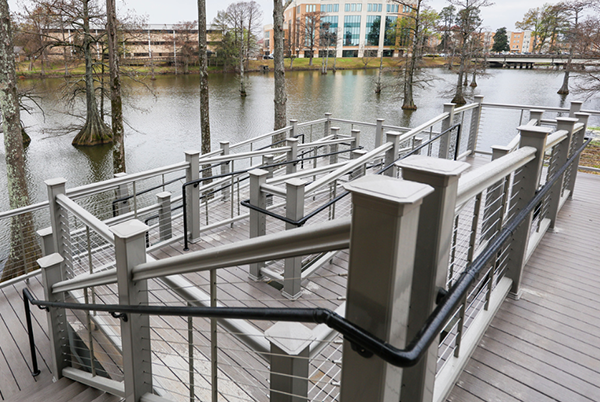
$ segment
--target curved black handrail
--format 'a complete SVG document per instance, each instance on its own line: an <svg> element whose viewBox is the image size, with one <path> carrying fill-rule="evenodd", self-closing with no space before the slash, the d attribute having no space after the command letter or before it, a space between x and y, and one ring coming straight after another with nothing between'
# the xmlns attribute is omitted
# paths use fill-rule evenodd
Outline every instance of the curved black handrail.
<svg viewBox="0 0 600 402"><path fill-rule="evenodd" d="M194 187L198 186L202 182L220 178L243 174L255 169L254 167L247 169L241 170L208 177L204 177L187 182L182 185L183 213L184 250L185 252L189 249L188 245L187 228L187 208L186 187L193 185ZM339 154L351 152L355 150L362 149L360 146L359 147L346 150L338 151L316 156L300 158L298 159L265 165L260 166L262 169L278 167L290 164L295 164L307 160L316 159Z"/></svg>
<svg viewBox="0 0 600 402"><path fill-rule="evenodd" d="M275 218L289 224L299 227L303 226L307 221L311 219L319 213L326 209L348 195L351 192L345 191L318 207L298 220L294 220L285 216L273 212L267 209L256 206L250 203L249 199L241 201L240 204L245 207ZM410 151L409 153L401 156L388 165L379 170L374 174L381 174L393 167L395 163L416 153L438 139L458 127L458 132L455 146L454 159L455 161L458 156L460 141L460 130L461 124L457 123L436 136Z"/></svg>
<svg viewBox="0 0 600 402"><path fill-rule="evenodd" d="M490 261L541 201L578 157L592 139L590 137L545 184L522 210L508 222L504 229L493 238L485 249L466 269L448 291L440 292L439 302L419 331L404 349L400 349L382 340L355 324L328 309L318 308L244 308L222 307L189 307L106 305L52 302L36 300L27 288L22 289L26 311L29 315L28 302L45 309L53 307L83 310L105 311L126 320L128 314L140 314L239 319L309 322L326 325L342 334L358 353L366 358L376 355L392 365L400 367L410 367L416 364L434 341L462 302L469 289ZM33 357L35 351L30 318L27 322ZM34 364L33 368L37 373L37 361L33 358Z"/></svg>

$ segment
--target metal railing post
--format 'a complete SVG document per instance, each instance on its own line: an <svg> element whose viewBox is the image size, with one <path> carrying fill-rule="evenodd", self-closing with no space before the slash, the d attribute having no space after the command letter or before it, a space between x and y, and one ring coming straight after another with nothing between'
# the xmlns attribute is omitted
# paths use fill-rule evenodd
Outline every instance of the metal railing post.
<svg viewBox="0 0 600 402"><path fill-rule="evenodd" d="M571 101L569 115L569 117L576 117L576 114L580 112L582 107L583 103L582 101Z"/></svg>
<svg viewBox="0 0 600 402"><path fill-rule="evenodd" d="M150 339L150 321L148 315L134 314L128 314L126 319L121 319L121 335L123 359L125 397L126 401L139 401L144 394L152 392L152 360ZM147 280L131 281L131 271L135 266L146 262L145 236L149 226L137 220L131 220L109 228L114 233L115 243L115 258L116 264L119 304L128 305L148 305L148 291Z"/></svg>
<svg viewBox="0 0 600 402"><path fill-rule="evenodd" d="M274 155L270 154L267 155L263 155L263 157L262 164L270 167L265 168L268 173L267 179L268 178L273 178L275 168L272 166L270 166L274 164Z"/></svg>
<svg viewBox="0 0 600 402"><path fill-rule="evenodd" d="M310 344L315 338L313 332L303 324L297 323L279 322L265 331L265 336L269 341L271 346L270 365L270 402L306 402L308 398L309 356Z"/></svg>
<svg viewBox="0 0 600 402"><path fill-rule="evenodd" d="M249 172L249 187L250 203L255 206L264 209L266 208L266 194L261 190L261 186L265 184L269 173L267 171L259 169L255 169ZM266 235L266 215L258 211L250 209L249 214L249 237L254 238ZM258 263L249 264L249 277L253 280L258 280L262 277L261 268L265 266L263 261Z"/></svg>
<svg viewBox="0 0 600 402"><path fill-rule="evenodd" d="M287 161L291 163L286 164L286 174L291 174L297 172L297 162L291 162L298 159L298 138L288 138L286 141L286 146L292 147L287 153Z"/></svg>
<svg viewBox="0 0 600 402"><path fill-rule="evenodd" d="M68 238L70 235L68 217L62 215L61 207L56 201L56 196L60 194L64 194L66 189L66 179L62 178L56 178L44 181L47 187L50 213L50 219L53 236L53 250L64 257L64 245L63 240Z"/></svg>
<svg viewBox="0 0 600 402"><path fill-rule="evenodd" d="M588 121L590 116L588 113L583 113L575 113L575 116L578 120L578 122L584 125L583 129L576 134L572 136L572 144L571 149L574 150L578 149L582 146L584 142L584 138L586 133ZM569 192L569 199L572 199L576 180L578 166L579 166L580 157L578 156L574 162L572 166L568 185L566 188Z"/></svg>
<svg viewBox="0 0 600 402"><path fill-rule="evenodd" d="M223 156L230 154L230 141L220 141L220 146ZM230 162L222 162L221 165L221 174L224 175L230 173ZM225 201L229 200L230 190L229 186L225 185L222 191L222 200Z"/></svg>
<svg viewBox="0 0 600 402"><path fill-rule="evenodd" d="M360 135L361 131L358 129L352 129L351 131L351 135L353 139L352 146L352 148L358 148L360 145Z"/></svg>
<svg viewBox="0 0 600 402"><path fill-rule="evenodd" d="M530 110L529 111L530 117L530 121L532 120L536 120L536 124L534 125L538 126L541 124L541 120L544 112L546 111L542 109L532 109Z"/></svg>
<svg viewBox="0 0 600 402"><path fill-rule="evenodd" d="M273 178L274 174L275 168L276 167L270 166L274 164L274 155L270 154L268 155L263 155L263 165L267 165L266 171L268 172L267 179ZM266 199L266 206L271 206L273 203L273 196L267 196Z"/></svg>
<svg viewBox="0 0 600 402"><path fill-rule="evenodd" d="M160 206L159 213L159 237L160 241L164 241L170 239L172 236L172 223L171 200L171 192L162 192L157 194L157 201Z"/></svg>
<svg viewBox="0 0 600 402"><path fill-rule="evenodd" d="M55 381L63 377L62 373L63 369L69 366L69 362L67 358L69 354L68 340L68 324L65 308L51 308L47 312L48 335L50 339L50 343L52 360L52 373ZM54 253L37 260L42 272L42 282L44 290L44 297L46 301L59 302L64 302L64 293L53 293L52 288L54 284L66 279L64 275L64 259L60 254Z"/></svg>
<svg viewBox="0 0 600 402"><path fill-rule="evenodd" d="M334 164L338 162L338 156L337 151L338 153L339 145L337 144L331 144L329 147L329 153L333 153L329 157L329 162L330 164ZM339 138L340 127L331 127L331 134L335 140Z"/></svg>
<svg viewBox="0 0 600 402"><path fill-rule="evenodd" d="M41 229L36 232L41 239L41 247L43 256L47 256L55 252L53 235L51 226L46 228Z"/></svg>
<svg viewBox="0 0 600 402"><path fill-rule="evenodd" d="M116 207L115 216L123 215L124 214L130 212L129 200L121 201L116 203ZM124 198L129 196L128 188L128 184L120 184L115 191L116 199ZM121 178L127 176L127 173L116 173L113 178Z"/></svg>
<svg viewBox="0 0 600 402"><path fill-rule="evenodd" d="M513 214L523 209L535 195L539 185L544 157L544 152L546 141L548 134L552 132L552 128L548 127L532 126L521 126L517 128L520 132L521 139L520 144L521 148L526 146L533 147L537 150L535 158L516 172L515 171L511 207ZM513 281L511 292L511 297L518 299L520 296L520 287L522 274L522 270L526 263L527 251L530 229L533 217L533 210L522 224L515 230L510 246L510 257L507 264L507 270L505 275Z"/></svg>
<svg viewBox="0 0 600 402"><path fill-rule="evenodd" d="M421 146L423 141L423 138L421 137L413 137L413 149L415 149ZM421 155L421 150L417 150L413 155Z"/></svg>
<svg viewBox="0 0 600 402"><path fill-rule="evenodd" d="M458 183L461 173L470 167L468 163L445 160L437 160L431 164L433 158L424 156L412 156L396 163L402 170L403 179L422 183L433 187L434 192L425 197L420 208L412 285L410 293L410 301L408 325L408 338L412 339L423 325L435 307L438 290L445 288L450 252L454 221ZM403 402L421 402L432 401L438 353L438 344L434 342L420 361L414 366L403 371L401 396Z"/></svg>
<svg viewBox="0 0 600 402"><path fill-rule="evenodd" d="M383 173L387 176L395 177L395 167L393 164L397 158L399 153L399 139L402 133L394 131L390 131L386 133L386 142L392 143L392 148L387 151L385 155L384 162L384 167L393 166Z"/></svg>
<svg viewBox="0 0 600 402"><path fill-rule="evenodd" d="M364 164L356 169L352 172L350 174L350 180L353 180L363 176L366 174L366 161L365 164ZM363 149L358 149L351 152L351 159L354 160L354 159L358 159L368 153L369 152Z"/></svg>
<svg viewBox="0 0 600 402"><path fill-rule="evenodd" d="M188 233L184 234L192 243L198 241L200 237L200 201L199 184L197 184L186 187L186 204L187 225ZM186 182L197 180L200 178L199 169L199 157L200 153L197 151L186 151L185 154L186 161L190 164L186 171Z"/></svg>
<svg viewBox="0 0 600 402"><path fill-rule="evenodd" d="M376 125L375 136L375 148L380 147L378 146L382 145L384 131L383 127L384 119L377 119Z"/></svg>
<svg viewBox="0 0 600 402"><path fill-rule="evenodd" d="M505 190L507 185L506 178L495 183L491 186L487 188L486 193L481 230L481 234L485 240L489 240L502 225L502 219L504 212ZM492 146L492 161L496 160L506 155L511 151L507 146Z"/></svg>
<svg viewBox="0 0 600 402"><path fill-rule="evenodd" d="M441 132L445 132L447 130L453 125L455 104L453 103L445 103L443 111L445 113L449 113L448 117L442 121ZM449 149L449 135L445 135L440 138L439 145L439 152L438 157L442 159L448 159Z"/></svg>
<svg viewBox="0 0 600 402"><path fill-rule="evenodd" d="M423 199L434 190L428 185L377 175L369 175L345 185L346 189L352 193L352 224L350 243L346 309L345 318L377 337L400 348L404 348L407 341L410 296L420 208ZM361 350L356 351L348 340L344 340L341 379L341 402L367 401L374 402L399 400L402 370L375 356L364 358Z"/></svg>
<svg viewBox="0 0 600 402"><path fill-rule="evenodd" d="M468 141L467 145L467 149L473 154L476 149L479 131L481 121L482 111L483 106L482 105L484 96L480 95L475 95L474 98L475 103L478 103L478 107L472 110L470 129Z"/></svg>
<svg viewBox="0 0 600 402"><path fill-rule="evenodd" d="M290 119L290 125L291 127L288 133L288 138L296 138L294 137L298 134L297 132L297 128L298 120L296 119Z"/></svg>
<svg viewBox="0 0 600 402"><path fill-rule="evenodd" d="M300 219L304 216L304 204L305 186L306 182L300 179L291 179L286 181L286 217L296 221ZM284 264L284 287L282 291L283 296L289 299L294 300L301 296L302 257L294 257L290 258L286 258ZM294 229L298 227L286 222L286 230Z"/></svg>
<svg viewBox="0 0 600 402"><path fill-rule="evenodd" d="M569 151L571 147L571 143L574 127L578 120L575 118L563 118L559 117L557 120L557 131L564 130L568 132L567 138L557 145L553 152L557 153L553 163L558 167L562 166L567 162L569 155ZM563 201L563 188L565 177L564 173L552 189L550 195L548 210L548 217L550 220L550 228L554 228L558 214Z"/></svg>
<svg viewBox="0 0 600 402"><path fill-rule="evenodd" d="M326 137L330 135L331 121L331 119L332 113L327 112L325 115L326 120L324 126L324 137Z"/></svg>

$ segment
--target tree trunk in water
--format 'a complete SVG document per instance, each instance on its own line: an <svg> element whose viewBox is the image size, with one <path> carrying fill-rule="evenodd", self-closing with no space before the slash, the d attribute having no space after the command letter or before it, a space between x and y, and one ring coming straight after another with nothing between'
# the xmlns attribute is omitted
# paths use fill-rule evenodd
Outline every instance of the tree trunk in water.
<svg viewBox="0 0 600 402"><path fill-rule="evenodd" d="M571 45L569 56L565 69L562 86L561 87L557 93L558 94L564 95L568 95L569 93L569 82L572 60L574 52L574 47L575 46Z"/></svg>
<svg viewBox="0 0 600 402"><path fill-rule="evenodd" d="M568 95L569 93L569 79L570 71L567 69L564 74L562 86L561 87L557 93L558 94L564 95Z"/></svg>
<svg viewBox="0 0 600 402"><path fill-rule="evenodd" d="M86 121L83 127L73 140L72 145L79 146L90 146L111 143L113 139L111 131L105 124L98 110L94 89L93 70L91 50L91 35L89 26L88 7L89 0L83 0L84 20L84 43L83 43L85 62L86 103Z"/></svg>
<svg viewBox="0 0 600 402"><path fill-rule="evenodd" d="M283 0L274 0L273 18L274 42L274 129L276 130L285 127L287 122L286 113L286 107L287 97L285 83L285 74L283 49L284 41L284 33L283 28L284 18L283 14L284 10ZM273 138L274 143L282 139L285 138L285 134L279 134Z"/></svg>
<svg viewBox="0 0 600 402"><path fill-rule="evenodd" d="M458 105L462 105L467 104L463 94L463 79L466 72L466 60L468 55L467 52L467 40L465 37L464 40L463 45L460 57L460 63L457 82L455 95L451 102Z"/></svg>
<svg viewBox="0 0 600 402"><path fill-rule="evenodd" d="M416 110L417 106L414 104L413 93L413 86L415 69L419 50L419 35L420 13L420 9L421 1L416 1L416 10L414 23L415 25L413 33L411 55L409 59L407 56L407 63L405 71L404 84L404 99L402 107L403 110Z"/></svg>
<svg viewBox="0 0 600 402"><path fill-rule="evenodd" d="M3 117L2 126L4 134L8 195L11 209L22 207L29 205L29 198L26 178L23 145L23 138L20 123L20 112L17 94L16 80L15 61L13 52L11 24L8 5L6 0L0 0L0 107ZM38 267L36 261L41 255L40 249L34 227L32 213L26 213L11 218L11 244L7 261L4 266L0 281L4 281L34 270Z"/></svg>
<svg viewBox="0 0 600 402"><path fill-rule="evenodd" d="M476 81L477 70L476 67L474 67L472 76L472 80L470 86L473 88L477 87L478 85Z"/></svg>
<svg viewBox="0 0 600 402"><path fill-rule="evenodd" d="M244 55L243 24L243 18L240 22L241 35L240 44L240 97L246 97L247 95L245 81L245 71L244 66L245 60Z"/></svg>
<svg viewBox="0 0 600 402"><path fill-rule="evenodd" d="M382 90L382 80L383 60L383 51L380 58L380 63L379 68L378 75L375 92L376 94L380 94Z"/></svg>
<svg viewBox="0 0 600 402"><path fill-rule="evenodd" d="M111 115L113 142L113 173L122 173L126 172L124 140L124 133L122 107L121 87L119 70L118 55L118 39L116 9L115 0L107 0L107 26L109 58L110 82L111 94Z"/></svg>
<svg viewBox="0 0 600 402"><path fill-rule="evenodd" d="M207 60L206 20L206 7L205 0L198 0L198 17L199 53L200 79L200 116L201 138L201 154L208 154L211 150L211 139L209 117L209 90L208 83Z"/></svg>

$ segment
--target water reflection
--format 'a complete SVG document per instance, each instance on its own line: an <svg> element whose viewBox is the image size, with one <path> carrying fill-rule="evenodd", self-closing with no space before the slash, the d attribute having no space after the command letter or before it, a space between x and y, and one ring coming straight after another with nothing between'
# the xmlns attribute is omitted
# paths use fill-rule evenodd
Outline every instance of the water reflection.
<svg viewBox="0 0 600 402"><path fill-rule="evenodd" d="M384 87L380 96L374 93L378 70L337 71L322 75L317 71L294 71L286 74L288 95L288 118L303 121L322 118L327 111L340 118L373 122L382 117L387 124L413 127L442 112L444 103L452 99L448 93L456 82L456 73L441 69L428 71L434 79L428 78L431 85L414 91L418 111L402 111L401 87L395 75L389 72L384 73ZM124 113L127 124L125 138L127 170L134 172L181 161L185 150L200 149L199 108L199 75L180 76L158 76L155 81L148 80L144 85L129 81L125 90L127 96ZM39 111L22 115L32 141L26 152L27 168L33 201L46 199L44 180L54 177L65 177L71 187L112 177L112 160L110 148L76 149L70 145L75 133L56 132L56 128L75 123L75 119L67 114L61 96L62 79L48 79L41 81L21 81L22 86L31 89L40 96L39 102L45 111L45 118ZM219 147L219 141L227 140L233 143L273 130L273 73L268 73L248 74L248 98L239 97L239 80L233 74L213 74L209 76L210 94L210 117L213 148ZM556 93L562 81L562 72L537 70L491 70L491 78L478 78L478 88L466 87L467 98L482 94L487 102L495 102L557 106L567 105L573 96L560 97ZM506 118L507 129L500 127L487 138L482 139L479 145L484 148L494 143L502 143L514 135L514 125L520 121ZM5 182L4 158L0 157L0 181ZM0 208L6 209L6 198L0 200ZM585 105L596 110L598 106L593 102Z"/></svg>

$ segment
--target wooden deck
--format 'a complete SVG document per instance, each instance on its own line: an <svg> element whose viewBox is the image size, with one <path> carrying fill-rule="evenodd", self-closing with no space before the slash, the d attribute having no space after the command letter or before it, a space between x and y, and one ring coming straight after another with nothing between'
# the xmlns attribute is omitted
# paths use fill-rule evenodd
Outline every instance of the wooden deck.
<svg viewBox="0 0 600 402"><path fill-rule="evenodd" d="M523 276L523 294L519 300L506 299L449 397L448 401L599 401L600 396L600 245L598 234L600 227L600 176L579 173L572 201L566 203L559 216L556 231L548 232L526 266Z"/></svg>
<svg viewBox="0 0 600 402"><path fill-rule="evenodd" d="M596 401L600 399L600 299L597 291L600 287L600 273L595 269L600 259L600 246L595 236L600 218L600 176L579 173L573 201L567 203L561 213L556 232L547 234L526 268L523 281L524 291L521 300L507 300L487 332L450 396L448 401ZM27 283L21 282L0 289L0 401L33 387L43 387L51 382L45 312L33 307L39 364L43 374L36 378L30 376L30 358L20 291ZM219 271L219 299L223 304L233 306L308 307L316 306L335 309L345 296L347 253L343 252L303 283L304 294L297 302L284 299L277 288L266 282L252 282L247 279L247 267L236 267ZM234 367L234 358L244 355L247 365L260 368L254 371L244 367L243 377L267 386L268 376L260 359L244 350L232 340L225 340L223 348L223 377L244 366ZM215 230L203 235L204 242L193 245L193 250L247 238L249 229L244 222L235 223L234 230ZM186 353L185 339L173 338L164 330L159 336L173 340L165 357ZM165 288L151 286L150 299L168 302L173 299ZM202 290L209 290L206 274L193 274L186 277ZM173 245L153 254L156 258L163 258L182 253L180 245ZM29 279L29 286L37 297L44 295L38 277ZM239 399L264 399L264 390L250 390ZM109 289L99 292L103 302L113 302ZM194 324L202 338L206 333L199 318ZM257 329L264 330L272 324L265 322L256 322ZM208 347L198 345L198 354L208 354ZM185 323L182 319L179 327L185 332ZM234 387L229 392L239 392Z"/></svg>

